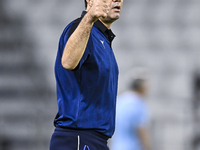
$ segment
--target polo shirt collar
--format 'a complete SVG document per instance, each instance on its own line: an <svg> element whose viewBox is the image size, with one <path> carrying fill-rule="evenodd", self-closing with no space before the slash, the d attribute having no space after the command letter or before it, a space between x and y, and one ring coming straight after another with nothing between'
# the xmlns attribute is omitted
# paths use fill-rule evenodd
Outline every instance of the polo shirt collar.
<svg viewBox="0 0 200 150"><path fill-rule="evenodd" d="M112 30L107 28L100 20L97 20L95 23L95 24L98 28L107 38L110 42L111 43L115 37L115 35L112 31ZM87 12L88 11L83 11L81 17L84 17Z"/></svg>

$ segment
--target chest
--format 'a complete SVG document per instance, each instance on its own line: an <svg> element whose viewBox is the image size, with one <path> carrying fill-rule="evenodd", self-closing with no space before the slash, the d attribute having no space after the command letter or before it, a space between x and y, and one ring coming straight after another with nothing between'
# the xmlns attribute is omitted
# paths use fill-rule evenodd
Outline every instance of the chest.
<svg viewBox="0 0 200 150"><path fill-rule="evenodd" d="M117 64L114 53L110 45L110 43L107 39L103 34L99 33L100 34L93 34L92 36L93 46L92 53L90 61L99 64L97 65L106 69L112 70L113 69L117 69L116 71L118 71L118 67Z"/></svg>

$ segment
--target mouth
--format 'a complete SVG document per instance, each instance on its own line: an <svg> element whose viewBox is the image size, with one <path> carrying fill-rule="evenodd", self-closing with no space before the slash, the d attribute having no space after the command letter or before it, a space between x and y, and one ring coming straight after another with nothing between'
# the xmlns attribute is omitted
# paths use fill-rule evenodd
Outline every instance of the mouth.
<svg viewBox="0 0 200 150"><path fill-rule="evenodd" d="M119 3L115 3L117 4L113 4L115 5L111 8L114 9L116 11L120 11L121 9L121 4Z"/></svg>
<svg viewBox="0 0 200 150"><path fill-rule="evenodd" d="M120 6L116 6L112 8L116 11L120 11L121 9L121 7Z"/></svg>

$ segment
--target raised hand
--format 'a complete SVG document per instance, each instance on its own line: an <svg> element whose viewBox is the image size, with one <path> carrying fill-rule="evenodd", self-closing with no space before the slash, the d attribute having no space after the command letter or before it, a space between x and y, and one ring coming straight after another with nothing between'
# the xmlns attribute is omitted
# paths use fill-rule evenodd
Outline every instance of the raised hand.
<svg viewBox="0 0 200 150"><path fill-rule="evenodd" d="M100 18L102 18L100 17L106 18L111 8L111 6L112 0L94 0L93 2L89 2L91 3L91 7L89 11L88 12L88 16L89 14L91 18L91 22L95 22L96 21Z"/></svg>

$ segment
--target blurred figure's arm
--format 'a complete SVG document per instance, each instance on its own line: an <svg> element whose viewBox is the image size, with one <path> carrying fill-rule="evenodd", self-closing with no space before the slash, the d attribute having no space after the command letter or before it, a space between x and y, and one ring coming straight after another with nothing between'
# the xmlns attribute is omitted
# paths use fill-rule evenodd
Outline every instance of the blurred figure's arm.
<svg viewBox="0 0 200 150"><path fill-rule="evenodd" d="M144 150L151 150L150 140L149 139L149 135L147 129L143 128L138 128L137 130L139 139L140 139L141 144Z"/></svg>

